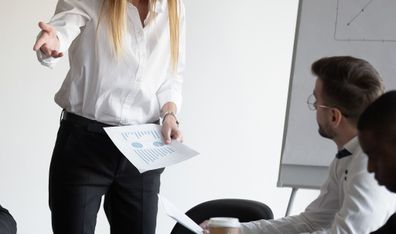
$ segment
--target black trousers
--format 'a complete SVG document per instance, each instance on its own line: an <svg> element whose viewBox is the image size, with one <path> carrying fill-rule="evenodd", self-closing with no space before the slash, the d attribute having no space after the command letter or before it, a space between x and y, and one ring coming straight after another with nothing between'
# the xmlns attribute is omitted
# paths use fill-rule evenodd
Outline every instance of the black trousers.
<svg viewBox="0 0 396 234"><path fill-rule="evenodd" d="M99 209L102 196L105 196L104 209L110 225L111 234L155 234L158 197L160 182L160 175L163 169L149 171L141 174L118 150L103 130L103 124L73 114L67 113L61 123L50 166L49 185L49 203L52 215L52 225L54 234L93 234L95 229L97 213Z"/></svg>
<svg viewBox="0 0 396 234"><path fill-rule="evenodd" d="M16 223L14 219L8 211L9 210L7 210L1 206L0 207L0 234L16 234L17 232L17 227Z"/></svg>

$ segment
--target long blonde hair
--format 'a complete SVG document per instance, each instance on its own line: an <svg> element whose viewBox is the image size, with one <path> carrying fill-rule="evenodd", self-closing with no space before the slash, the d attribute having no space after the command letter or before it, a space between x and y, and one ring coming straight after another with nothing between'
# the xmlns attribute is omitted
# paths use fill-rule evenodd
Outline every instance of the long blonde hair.
<svg viewBox="0 0 396 234"><path fill-rule="evenodd" d="M123 37L126 27L126 12L128 0L104 0L102 6L101 10L100 17L104 14L107 18L109 32L109 36L112 42L115 55L119 57L122 53L122 49ZM174 72L177 66L179 57L179 11L178 0L167 0L168 4L168 14L170 37L170 46L171 64ZM156 4L158 0L149 0L149 9L150 21L155 17L155 10ZM105 7L106 3L108 5Z"/></svg>

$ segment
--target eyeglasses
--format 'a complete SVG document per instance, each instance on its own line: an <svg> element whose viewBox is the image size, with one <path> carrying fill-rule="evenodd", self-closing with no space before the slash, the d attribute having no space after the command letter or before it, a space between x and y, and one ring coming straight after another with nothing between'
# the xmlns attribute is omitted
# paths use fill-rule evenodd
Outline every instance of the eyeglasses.
<svg viewBox="0 0 396 234"><path fill-rule="evenodd" d="M318 109L319 108L331 109L332 107L327 106L325 105L321 105L316 103L317 101L314 95L312 93L307 99L307 103L309 110L314 111Z"/></svg>
<svg viewBox="0 0 396 234"><path fill-rule="evenodd" d="M338 109L338 108L326 106L327 105L321 105L316 103L317 101L314 95L312 93L307 99L307 103L309 110L314 111L315 111L319 108L330 109ZM341 113L344 117L348 117L348 115L340 111Z"/></svg>

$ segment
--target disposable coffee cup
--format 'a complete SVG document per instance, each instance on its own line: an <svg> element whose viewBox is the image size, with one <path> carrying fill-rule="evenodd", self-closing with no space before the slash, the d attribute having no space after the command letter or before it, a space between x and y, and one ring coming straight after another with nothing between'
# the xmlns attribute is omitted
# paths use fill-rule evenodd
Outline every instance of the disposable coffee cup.
<svg viewBox="0 0 396 234"><path fill-rule="evenodd" d="M210 232L210 234L239 234L240 232L240 224L238 218L222 217L213 217L215 218L210 218L208 224L208 228Z"/></svg>

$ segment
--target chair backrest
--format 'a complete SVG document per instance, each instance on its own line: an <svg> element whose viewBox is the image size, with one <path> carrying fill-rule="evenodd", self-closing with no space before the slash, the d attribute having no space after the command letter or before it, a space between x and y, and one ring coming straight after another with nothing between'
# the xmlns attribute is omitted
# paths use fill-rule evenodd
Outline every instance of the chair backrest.
<svg viewBox="0 0 396 234"><path fill-rule="evenodd" d="M219 199L217 200L211 200L197 205L186 212L186 215L190 217L194 221L199 224L208 219L212 217L233 217L238 218L241 222L245 222L258 220L263 219L273 219L273 215L272 211L268 206L263 203L257 201L241 199ZM172 228L171 234L195 234L181 225L177 223L173 229Z"/></svg>
<svg viewBox="0 0 396 234"><path fill-rule="evenodd" d="M0 234L16 234L17 230L17 226L15 221L14 219L8 211L0 205Z"/></svg>

